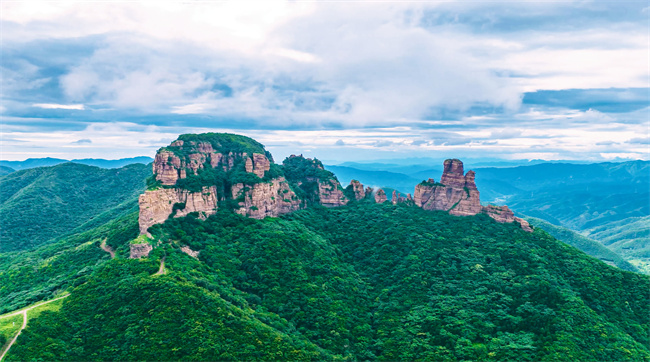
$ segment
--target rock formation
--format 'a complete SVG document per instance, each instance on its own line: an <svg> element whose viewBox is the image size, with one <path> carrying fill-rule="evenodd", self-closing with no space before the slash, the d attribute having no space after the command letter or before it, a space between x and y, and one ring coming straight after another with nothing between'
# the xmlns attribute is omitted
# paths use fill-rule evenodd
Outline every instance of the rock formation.
<svg viewBox="0 0 650 362"><path fill-rule="evenodd" d="M440 183L436 183L431 179L416 186L414 196L414 200L417 205L427 210L443 210L455 215L474 215L480 213L482 208L480 202L479 193L474 182L475 172L469 171L465 176L462 163L459 159L445 160L443 174Z"/></svg>
<svg viewBox="0 0 650 362"><path fill-rule="evenodd" d="M462 216L475 215L483 212L498 222L505 223L518 222L525 231L533 231L525 220L515 217L513 212L506 206L499 207L495 206L489 206L483 207L480 203L479 192L476 187L474 171L468 171L465 175L463 164L459 159L449 159L444 162L444 169L443 174L439 183L435 182L432 178L417 185L415 189L414 198L415 204L427 210L441 210L448 211L450 214Z"/></svg>
<svg viewBox="0 0 650 362"><path fill-rule="evenodd" d="M162 189L147 191L143 194L139 196L139 205L140 209L139 216L140 234L146 234L149 227L156 224L163 223L175 211L174 217L179 217L186 216L192 212L198 212L200 217L204 219L208 216L217 212L217 195L216 186L211 187L203 187L202 192L191 192L187 190L172 188Z"/></svg>
<svg viewBox="0 0 650 362"><path fill-rule="evenodd" d="M268 183L260 183L249 185L239 183L232 186L232 198L238 201L239 208L234 211L240 214L259 219L269 216L276 217L280 215L295 211L301 208L301 201L291 189L284 177L274 179Z"/></svg>
<svg viewBox="0 0 650 362"><path fill-rule="evenodd" d="M359 181L355 180L351 180L350 186L352 186L352 190L354 194L355 199L358 200L364 199L366 195L366 193L363 186Z"/></svg>
<svg viewBox="0 0 650 362"><path fill-rule="evenodd" d="M378 189L375 194L374 198L376 203L383 203L387 201L387 197L383 189Z"/></svg>
<svg viewBox="0 0 650 362"><path fill-rule="evenodd" d="M252 218L261 219L268 216L275 217L298 210L316 202L327 207L335 207L347 204L349 200L334 174L326 170L319 160L293 155L285 159L282 166L275 165L270 154L257 142L247 137L228 134L209 133L200 135L183 135L167 147L161 148L156 155L153 165L155 183L150 183L152 189L139 196L140 211L139 220L141 234L146 234L151 226L166 221L170 216L181 217L197 211L202 219L216 213L219 201L229 201L235 212ZM455 159L445 160L443 174L439 183L431 179L416 186L413 198L410 193L405 197L393 191L391 203L409 202L428 210L443 210L455 215L471 215L485 213L499 222L518 222L524 230L531 230L529 224L517 217L506 207L488 206L482 207L474 180L475 176L473 171L464 172L462 161ZM373 194L371 188L365 189L359 181L353 179L345 192L350 198L361 200ZM380 204L388 200L384 190L378 189L374 194L374 201ZM132 246L134 255L148 255L147 246Z"/></svg>
<svg viewBox="0 0 650 362"><path fill-rule="evenodd" d="M131 244L130 247L130 258L132 259L136 259L144 257L148 257L149 253L153 250L153 246L148 243L145 243L141 244Z"/></svg>
<svg viewBox="0 0 650 362"><path fill-rule="evenodd" d="M532 229L527 221L518 217L515 217L513 212L506 206L501 206L489 205L483 207L482 212L486 214L495 220L500 223L510 223L515 222L519 223L522 229L526 231L532 232Z"/></svg>
<svg viewBox="0 0 650 362"><path fill-rule="evenodd" d="M200 251L195 251L190 248L187 246L183 246L179 249L181 249L181 251L194 258L197 259L200 253Z"/></svg>
<svg viewBox="0 0 650 362"><path fill-rule="evenodd" d="M318 187L319 197L321 205L328 207L334 207L341 206L347 204L349 200L347 198L343 193L339 183L336 179L330 179L326 181L318 180Z"/></svg>

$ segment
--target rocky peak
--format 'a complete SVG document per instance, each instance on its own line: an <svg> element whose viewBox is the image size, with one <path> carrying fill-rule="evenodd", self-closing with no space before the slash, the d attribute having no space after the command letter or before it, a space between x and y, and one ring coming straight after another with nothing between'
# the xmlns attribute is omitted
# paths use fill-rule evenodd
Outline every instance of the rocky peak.
<svg viewBox="0 0 650 362"><path fill-rule="evenodd" d="M344 194L343 190L337 178L332 172L325 170L322 162L317 159L306 158L301 155L292 155L283 161L283 167L284 173L289 183L294 184L304 192L306 200L311 203L319 203L324 206L331 207L345 205L349 200Z"/></svg>
<svg viewBox="0 0 650 362"><path fill-rule="evenodd" d="M376 203L383 203L387 201L387 197L385 192L383 189L379 188L376 192L374 198Z"/></svg>
<svg viewBox="0 0 650 362"><path fill-rule="evenodd" d="M531 231L530 227L524 220L515 217L511 210L507 206L499 207L493 206L483 207L480 202L480 195L475 183L475 172L470 170L465 175L462 161L455 159L449 159L444 161L444 171L439 183L437 183L431 178L417 185L415 189L414 198L414 204L428 210L442 210L447 211L451 214L460 216L473 215L480 213L484 213L491 217L499 222L519 222L523 229L527 231Z"/></svg>
<svg viewBox="0 0 650 362"><path fill-rule="evenodd" d="M354 199L359 200L364 199L366 195L366 193L363 186L359 181L355 180L351 180L350 185L354 194Z"/></svg>

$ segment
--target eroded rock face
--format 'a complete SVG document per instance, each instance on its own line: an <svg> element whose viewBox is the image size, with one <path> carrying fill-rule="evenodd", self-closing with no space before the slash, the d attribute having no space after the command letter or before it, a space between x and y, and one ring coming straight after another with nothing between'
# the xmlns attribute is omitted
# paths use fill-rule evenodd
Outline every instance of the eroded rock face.
<svg viewBox="0 0 650 362"><path fill-rule="evenodd" d="M274 217L300 209L302 204L283 177L272 179L271 182L258 183L253 185L247 185L240 183L232 186L232 197L236 200L241 200L239 203L240 208L234 211L240 214L259 219L269 216Z"/></svg>
<svg viewBox="0 0 650 362"><path fill-rule="evenodd" d="M333 207L345 205L350 201L344 195L337 180L331 179L327 181L318 181L318 189L320 201L320 204L327 207Z"/></svg>
<svg viewBox="0 0 650 362"><path fill-rule="evenodd" d="M475 172L469 171L465 176L462 161L455 159L451 160L446 160L444 164L444 171L440 183L436 183L432 178L427 181L416 186L414 196L414 200L417 205L427 210L443 210L455 215L474 215L480 213L482 209L480 202L479 193L474 182Z"/></svg>
<svg viewBox="0 0 650 362"><path fill-rule="evenodd" d="M132 259L136 259L144 257L148 257L149 253L153 250L153 248L150 244L146 243L142 244L131 244L130 247L130 258Z"/></svg>
<svg viewBox="0 0 650 362"><path fill-rule="evenodd" d="M529 223L525 220L515 216L513 212L506 206L501 206L489 205L483 207L482 212L486 214L495 220L500 223L510 223L514 222L519 223L522 229L529 232L533 231Z"/></svg>
<svg viewBox="0 0 650 362"><path fill-rule="evenodd" d="M384 190L382 189L378 189L375 194L375 202L378 203L383 203L387 201L387 197Z"/></svg>
<svg viewBox="0 0 650 362"><path fill-rule="evenodd" d="M366 197L366 193L363 186L359 181L355 180L351 180L350 184L352 187L354 194L356 200L360 200Z"/></svg>
<svg viewBox="0 0 650 362"><path fill-rule="evenodd" d="M199 212L200 217L204 218L217 212L217 195L216 186L211 187L204 187L201 192L190 192L187 190L171 188L147 191L139 197L139 222L141 234L146 234L149 227L164 222L171 215L174 210L174 205L177 205L175 217L180 217L185 216L192 212Z"/></svg>
<svg viewBox="0 0 650 362"><path fill-rule="evenodd" d="M270 161L264 154L254 153L251 155L245 152L231 152L224 154L218 151L209 142L196 142L194 141L186 142L179 140L173 142L170 146L160 150L156 156L153 165L153 171L158 181L167 186L171 186L176 185L177 180L186 178L188 175L195 174L207 164L214 168L220 167L225 171L231 170L237 163L239 159L244 159L246 171L255 174L262 179L270 168ZM175 152L185 156L179 157Z"/></svg>
<svg viewBox="0 0 650 362"><path fill-rule="evenodd" d="M498 222L505 223L518 222L525 231L533 231L525 220L515 217L513 212L506 206L489 206L483 207L480 203L480 196L475 183L475 172L470 170L465 175L463 164L459 159L449 159L444 162L444 170L440 182L436 183L432 178L416 186L413 199L415 204L427 210L444 210L454 215L465 216L483 213L487 214Z"/></svg>

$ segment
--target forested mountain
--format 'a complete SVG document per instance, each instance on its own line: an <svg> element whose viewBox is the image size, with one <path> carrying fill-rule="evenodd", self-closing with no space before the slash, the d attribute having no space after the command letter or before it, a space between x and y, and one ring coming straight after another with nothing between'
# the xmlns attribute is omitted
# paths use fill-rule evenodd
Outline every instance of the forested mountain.
<svg viewBox="0 0 650 362"><path fill-rule="evenodd" d="M526 217L526 220L532 225L540 228L544 230L554 237L604 262L618 267L624 270L631 271L639 271L636 267L628 262L620 255L595 240L590 239L578 233L567 228L555 225L538 218L530 217Z"/></svg>
<svg viewBox="0 0 650 362"><path fill-rule="evenodd" d="M39 200L49 209L70 216L60 200L77 200L78 208L92 209L95 202L108 203L110 188L122 191L126 201L115 203L89 221L78 215L76 231L27 250L0 253L0 314L69 291L57 312L44 312L30 322L10 350L6 361L43 360L502 360L532 361L547 360L650 361L650 276L618 269L552 237L540 228L533 229L505 206L481 206L473 171L465 173L460 159L445 160L442 177L419 183L412 198L399 197L387 202L383 191L366 188L356 180L346 187L316 159L292 156L277 164L261 143L240 135L210 133L184 136L158 151L152 169L133 165L115 171L71 164L16 172L0 179L8 188L2 201ZM606 261L612 255L573 235L574 242ZM139 192L138 212L130 208ZM104 185L90 174L113 181ZM22 202L23 207L33 213L33 203ZM633 269L622 260L613 260L623 268ZM39 214L46 221L50 214L43 211Z"/></svg>
<svg viewBox="0 0 650 362"><path fill-rule="evenodd" d="M0 251L25 250L49 242L66 235L70 235L89 230L121 215L137 210L137 197L145 186L145 180L151 173L151 166L135 164L118 169L105 169L73 163L65 163L51 167L41 167L15 172L0 178Z"/></svg>
<svg viewBox="0 0 650 362"><path fill-rule="evenodd" d="M650 278L614 268L556 240L541 230L529 234L513 224L500 224L484 215L458 217L403 204L353 202L340 208L313 207L277 218L251 219L222 210L205 221L190 217L171 219L150 229L157 246L146 260L114 259L95 271L85 283L73 290L58 313L46 313L33 321L20 337L6 360L148 360L318 359L555 360L648 360L650 301L647 294ZM179 249L183 245L200 252L197 260Z"/></svg>
<svg viewBox="0 0 650 362"><path fill-rule="evenodd" d="M650 161L629 161L618 163L578 164L572 163L543 163L529 166L476 168L476 183L481 192L481 199L489 203L507 203L517 212L541 219L553 225L565 227L601 243L630 262L645 270L650 272L650 180ZM346 167L326 166L335 173L342 171L342 181L355 178L368 184L372 179L369 174L378 175L374 184L398 190L403 193L413 193L413 187L404 186L414 179L422 180L437 174L436 169L426 165L366 164L345 163ZM380 170L389 171L390 177L383 178Z"/></svg>
<svg viewBox="0 0 650 362"><path fill-rule="evenodd" d="M2 176L6 175L15 171L15 170L9 167L5 166L0 166L0 176Z"/></svg>

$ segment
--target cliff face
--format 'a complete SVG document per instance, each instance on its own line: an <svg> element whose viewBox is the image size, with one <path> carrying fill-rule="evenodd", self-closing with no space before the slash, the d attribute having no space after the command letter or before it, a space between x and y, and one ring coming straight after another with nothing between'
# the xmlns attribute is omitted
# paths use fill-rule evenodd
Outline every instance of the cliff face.
<svg viewBox="0 0 650 362"><path fill-rule="evenodd" d="M284 177L280 177L272 180L270 183L260 183L249 185L239 183L232 186L232 197L236 200L241 200L238 202L239 208L234 212L254 218L259 219L269 216L276 217L300 209L302 204L301 201L291 189Z"/></svg>
<svg viewBox="0 0 650 362"><path fill-rule="evenodd" d="M163 222L176 210L174 217L182 217L187 215L192 212L199 212L200 218L205 218L217 212L217 195L216 186L204 187L201 192L190 192L186 190L173 188L148 191L139 196L139 208L140 206L139 218L140 234L146 234L149 227Z"/></svg>
<svg viewBox="0 0 650 362"><path fill-rule="evenodd" d="M475 173L470 170L465 176L462 161L455 159L451 160L446 160L444 164L444 171L440 183L435 183L433 179L415 186L414 200L417 205L427 210L443 210L455 215L474 215L481 212L481 208L479 194L474 181Z"/></svg>
<svg viewBox="0 0 650 362"><path fill-rule="evenodd" d="M318 181L318 189L319 197L321 205L328 207L334 207L341 206L347 204L349 200L347 198L343 193L339 183L336 179L332 179L325 181Z"/></svg>
<svg viewBox="0 0 650 362"><path fill-rule="evenodd" d="M444 162L444 170L440 182L436 183L432 178L416 186L414 196L414 201L416 205L428 210L441 210L448 211L450 214L462 216L475 215L480 213L484 213L501 223L518 222L525 231L533 231L525 220L515 217L513 212L506 206L489 206L483 207L480 203L480 196L475 183L475 175L474 171L468 171L465 175L463 164L459 159L449 159Z"/></svg>
<svg viewBox="0 0 650 362"><path fill-rule="evenodd" d="M352 187L352 191L356 200L360 200L365 198L366 194L366 193L363 186L359 181L355 180L351 180L350 186Z"/></svg>

